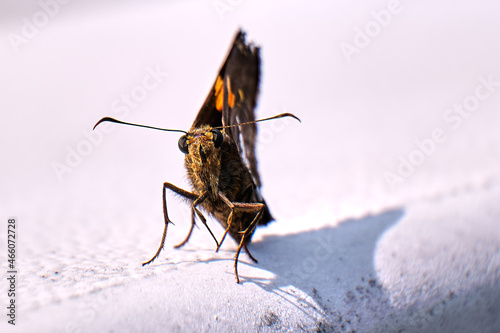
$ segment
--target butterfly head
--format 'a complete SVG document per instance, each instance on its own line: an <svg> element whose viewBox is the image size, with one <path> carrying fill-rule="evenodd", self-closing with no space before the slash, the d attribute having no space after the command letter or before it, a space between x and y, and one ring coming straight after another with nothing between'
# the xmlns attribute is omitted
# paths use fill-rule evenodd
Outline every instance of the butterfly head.
<svg viewBox="0 0 500 333"><path fill-rule="evenodd" d="M181 137L178 142L179 149L185 154L189 156L199 163L205 163L212 155L219 155L219 151L224 141L224 134L218 129L207 126L202 126L191 131Z"/></svg>

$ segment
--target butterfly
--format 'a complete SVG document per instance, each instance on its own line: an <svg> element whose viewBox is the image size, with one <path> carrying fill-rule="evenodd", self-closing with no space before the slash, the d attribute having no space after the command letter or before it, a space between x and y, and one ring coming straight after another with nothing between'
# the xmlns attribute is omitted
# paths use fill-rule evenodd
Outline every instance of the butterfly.
<svg viewBox="0 0 500 333"><path fill-rule="evenodd" d="M192 190L188 191L167 182L163 183L163 209L165 224L160 246L154 256L142 265L149 264L158 258L164 246L168 227L172 222L168 215L166 194L169 190L187 199L191 206L191 226L186 238L176 248L183 246L187 243L193 231L197 218L204 224L215 241L217 253L228 233L238 244L234 259L234 270L237 283L239 283L238 260L242 248L253 261L258 262L250 253L247 247L257 227L268 224L273 218L267 205L260 192L261 182L258 171L255 151L256 135L256 122L284 117L292 117L300 121L297 117L289 113L284 113L257 121L254 114L259 90L260 70L259 48L245 41L245 33L241 30L236 34L231 48L206 99L196 117L189 131L166 129L128 123L107 117L100 120L94 127L103 121L107 121L136 126L184 133L178 141L179 150L186 155L184 163ZM202 210L217 220L225 230L219 242L210 229Z"/></svg>

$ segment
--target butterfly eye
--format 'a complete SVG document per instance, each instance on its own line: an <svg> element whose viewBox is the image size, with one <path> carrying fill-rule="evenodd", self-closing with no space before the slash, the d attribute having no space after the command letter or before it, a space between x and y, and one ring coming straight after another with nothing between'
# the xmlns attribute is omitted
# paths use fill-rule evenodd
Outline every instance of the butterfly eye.
<svg viewBox="0 0 500 333"><path fill-rule="evenodd" d="M187 137L185 136L181 136L178 142L178 146L181 152L185 153L183 154L188 154L188 150Z"/></svg>
<svg viewBox="0 0 500 333"><path fill-rule="evenodd" d="M223 134L217 129L212 129L213 139L215 148L219 148L221 147L224 140Z"/></svg>

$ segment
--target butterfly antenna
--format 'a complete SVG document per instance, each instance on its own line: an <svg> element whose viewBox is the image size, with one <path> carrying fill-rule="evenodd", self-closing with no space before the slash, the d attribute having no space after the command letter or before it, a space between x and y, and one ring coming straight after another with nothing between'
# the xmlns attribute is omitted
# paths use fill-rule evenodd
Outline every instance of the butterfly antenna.
<svg viewBox="0 0 500 333"><path fill-rule="evenodd" d="M164 131L177 132L179 132L187 134L187 132L182 130L172 129L168 129L155 127L144 125L137 124L125 122L109 117L105 117L100 120L94 125L93 130L101 123L104 122L111 122L121 124L134 126L152 129Z"/></svg>
<svg viewBox="0 0 500 333"><path fill-rule="evenodd" d="M254 124L255 123L269 120L281 118L286 117L291 117L301 122L301 120L297 117L294 115L290 113L283 113L274 116L257 120L248 122L240 123L232 125L215 127L217 129L221 129L234 127L242 125Z"/></svg>

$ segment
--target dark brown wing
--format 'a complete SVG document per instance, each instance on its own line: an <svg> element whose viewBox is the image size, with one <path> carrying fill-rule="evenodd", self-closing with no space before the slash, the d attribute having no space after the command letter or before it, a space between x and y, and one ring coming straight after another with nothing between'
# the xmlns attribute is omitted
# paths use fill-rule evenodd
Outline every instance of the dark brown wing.
<svg viewBox="0 0 500 333"><path fill-rule="evenodd" d="M256 105L260 74L260 67L259 48L245 42L245 34L240 30L235 37L232 47L221 69L211 90L192 125L192 129L205 124L215 127L232 125L255 120L254 110ZM236 144L241 155L245 157L247 165L258 188L261 183L257 168L255 153L256 125L253 124L225 129ZM239 142L241 136L243 143Z"/></svg>
<svg viewBox="0 0 500 333"><path fill-rule="evenodd" d="M240 30L236 35L230 51L205 101L192 125L192 129L206 124L213 127L224 126L229 126L239 123L250 122L256 120L254 111L257 100L260 76L260 65L259 48L245 42L245 33ZM258 172L255 152L256 130L256 124L228 128L224 130L233 140L237 146L240 156L244 157L247 166L255 182L255 186L248 195L247 200L265 203L259 191L261 184L260 177ZM263 226L273 219L266 204L264 212L259 224Z"/></svg>

